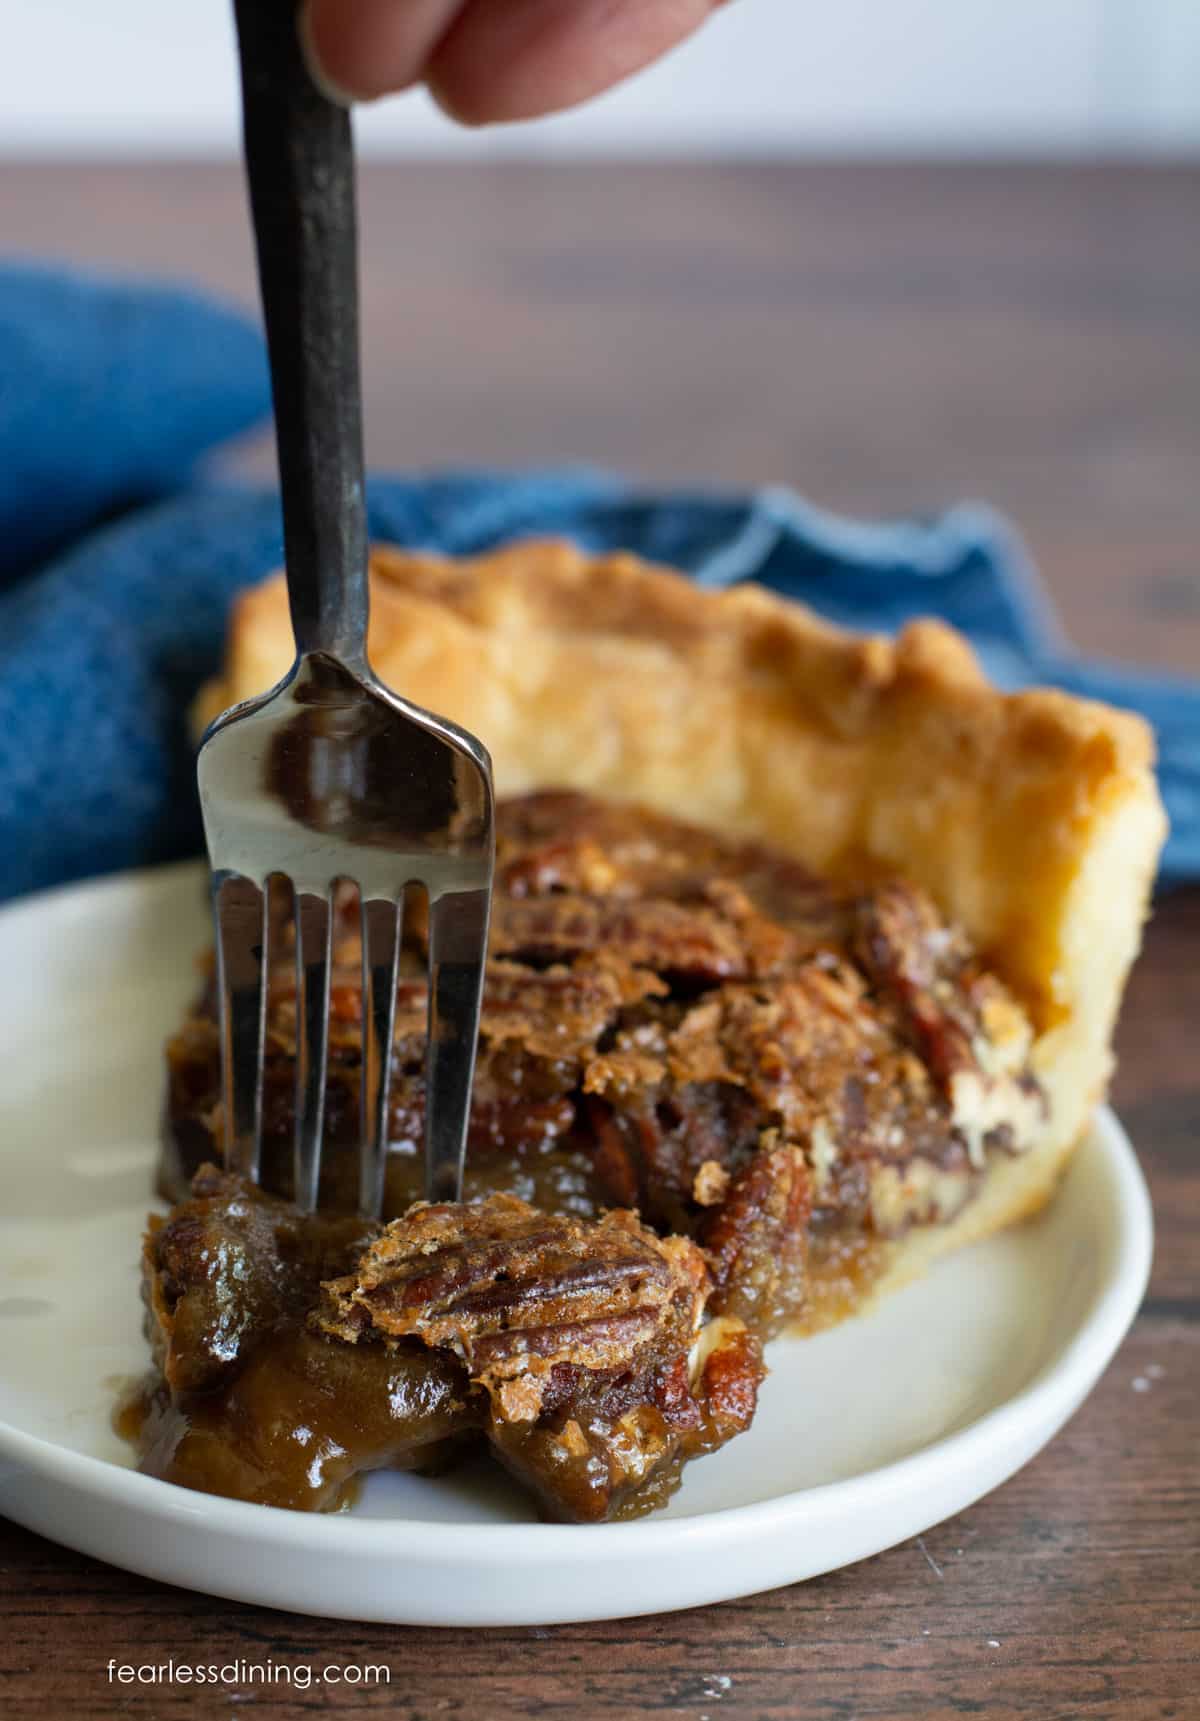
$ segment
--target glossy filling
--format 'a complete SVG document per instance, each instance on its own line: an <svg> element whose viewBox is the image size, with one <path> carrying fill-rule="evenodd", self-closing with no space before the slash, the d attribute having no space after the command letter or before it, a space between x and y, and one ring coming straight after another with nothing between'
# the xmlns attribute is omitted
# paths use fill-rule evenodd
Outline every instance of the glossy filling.
<svg viewBox="0 0 1200 1721"><path fill-rule="evenodd" d="M484 1446L526 1484L549 1516L587 1520L647 1510L669 1495L686 1460L720 1445L752 1417L762 1342L789 1320L814 1328L849 1313L869 1287L891 1237L954 1217L978 1190L991 1155L1025 1151L1045 1114L1027 1059L1032 1034L1023 1011L919 890L899 879L835 888L785 857L650 813L569 793L542 793L500 807L497 879L464 1207L408 1210L419 1191L425 1001L419 914L409 914L407 966L399 985L385 1213L402 1217L382 1233L351 1219L302 1220L287 1204L294 1079L294 993L286 909L280 913L269 985L264 1160L269 1199L201 1166L217 1158L220 1126L218 1043L209 992L171 1043L163 1191L183 1204L148 1236L144 1278L157 1373L137 1415L143 1467L193 1487L286 1505L331 1508L357 1473L384 1465L432 1468ZM322 1198L344 1208L352 1203L361 1047L356 904L339 904ZM521 1336L498 1374L499 1333ZM434 1213L437 1247L416 1246Z"/></svg>

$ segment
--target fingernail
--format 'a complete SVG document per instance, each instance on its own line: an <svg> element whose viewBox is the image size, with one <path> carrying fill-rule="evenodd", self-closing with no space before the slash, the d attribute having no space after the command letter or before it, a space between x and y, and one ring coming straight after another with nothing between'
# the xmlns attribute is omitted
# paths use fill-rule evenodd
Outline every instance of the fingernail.
<svg viewBox="0 0 1200 1721"><path fill-rule="evenodd" d="M360 97L338 85L328 74L319 56L312 27L312 18L315 0L306 0L298 15L297 27L303 56L309 76L316 87L327 99L337 105L348 108L364 98Z"/></svg>

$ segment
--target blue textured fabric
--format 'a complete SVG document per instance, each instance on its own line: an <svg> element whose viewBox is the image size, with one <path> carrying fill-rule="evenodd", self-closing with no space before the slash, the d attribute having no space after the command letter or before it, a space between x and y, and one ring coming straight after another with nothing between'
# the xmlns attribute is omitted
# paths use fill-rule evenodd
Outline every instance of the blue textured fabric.
<svg viewBox="0 0 1200 1721"><path fill-rule="evenodd" d="M144 284L129 284L33 265L11 264L0 270L0 589L93 523L123 508L176 490L203 452L263 417L270 406L269 384L261 337L250 320L186 289Z"/></svg>
<svg viewBox="0 0 1200 1721"><path fill-rule="evenodd" d="M219 660L227 604L236 591L280 563L282 534L277 499L266 492L210 489L165 503L90 535L48 569L0 599L0 895L181 854L199 847L191 755L183 726L186 703ZM708 587L756 578L848 625L890 629L918 614L939 613L973 637L993 674L1009 686L1046 681L1142 710L1159 729L1163 785L1174 827L1163 870L1169 877L1200 876L1200 685L1079 658L1067 647L1047 598L1012 531L986 509L964 505L935 520L859 525L819 512L788 492L769 489L748 497L697 491L641 495L615 479L583 471L516 476L472 474L374 480L370 490L371 532L402 545L465 553L530 533L565 533L591 549L625 547L686 569Z"/></svg>

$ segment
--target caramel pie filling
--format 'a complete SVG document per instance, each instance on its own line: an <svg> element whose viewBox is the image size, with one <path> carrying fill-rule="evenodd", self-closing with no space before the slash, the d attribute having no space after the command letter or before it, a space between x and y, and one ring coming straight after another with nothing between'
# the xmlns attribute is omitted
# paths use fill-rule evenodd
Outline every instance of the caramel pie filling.
<svg viewBox="0 0 1200 1721"><path fill-rule="evenodd" d="M214 1170L221 1134L218 1043L210 985L167 1049L168 1100L161 1188L179 1205L147 1234L143 1280L156 1369L136 1417L143 1469L196 1488L283 1505L329 1510L344 1500L355 1475L383 1466L435 1469L482 1448L510 1469L550 1517L589 1521L648 1510L669 1496L685 1464L749 1425L762 1372L761 1344L787 1322L818 1326L849 1311L869 1286L883 1244L917 1225L949 1222L977 1193L992 1155L1024 1152L1044 1121L1044 1099L1028 1063L1032 1032L1020 1006L922 892L900 878L834 886L780 854L649 812L563 791L502 802L492 931L462 1206L419 1206L425 1010L420 914L410 913L398 995L384 1228L346 1216L303 1219L289 1205L296 1010L285 906L268 983L263 1193ZM353 1206L361 1045L357 907L348 896L338 907L321 1199L334 1212Z"/></svg>

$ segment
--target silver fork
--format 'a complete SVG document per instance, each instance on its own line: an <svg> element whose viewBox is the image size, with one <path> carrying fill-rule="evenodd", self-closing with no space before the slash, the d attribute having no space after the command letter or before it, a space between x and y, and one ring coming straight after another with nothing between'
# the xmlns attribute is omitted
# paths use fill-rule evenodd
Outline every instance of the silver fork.
<svg viewBox="0 0 1200 1721"><path fill-rule="evenodd" d="M368 584L358 345L354 169L350 117L315 89L304 68L296 32L296 0L235 0L242 69L246 161L273 378L288 587L298 657L274 691L223 714L203 739L198 768L216 925L226 1164L257 1181L260 1169L264 1042L270 945L269 880L281 874L294 889L296 1016L295 1200L304 1211L317 1206L325 1097L333 892L340 879L359 887L362 942L362 1069L359 1200L365 1214L380 1213L387 1146L388 1098L403 902L409 887L422 887L427 896L429 993L426 1092L425 1191L430 1200L459 1198L485 956L494 853L493 794L488 752L473 736L398 697L374 677L366 655Z"/></svg>

